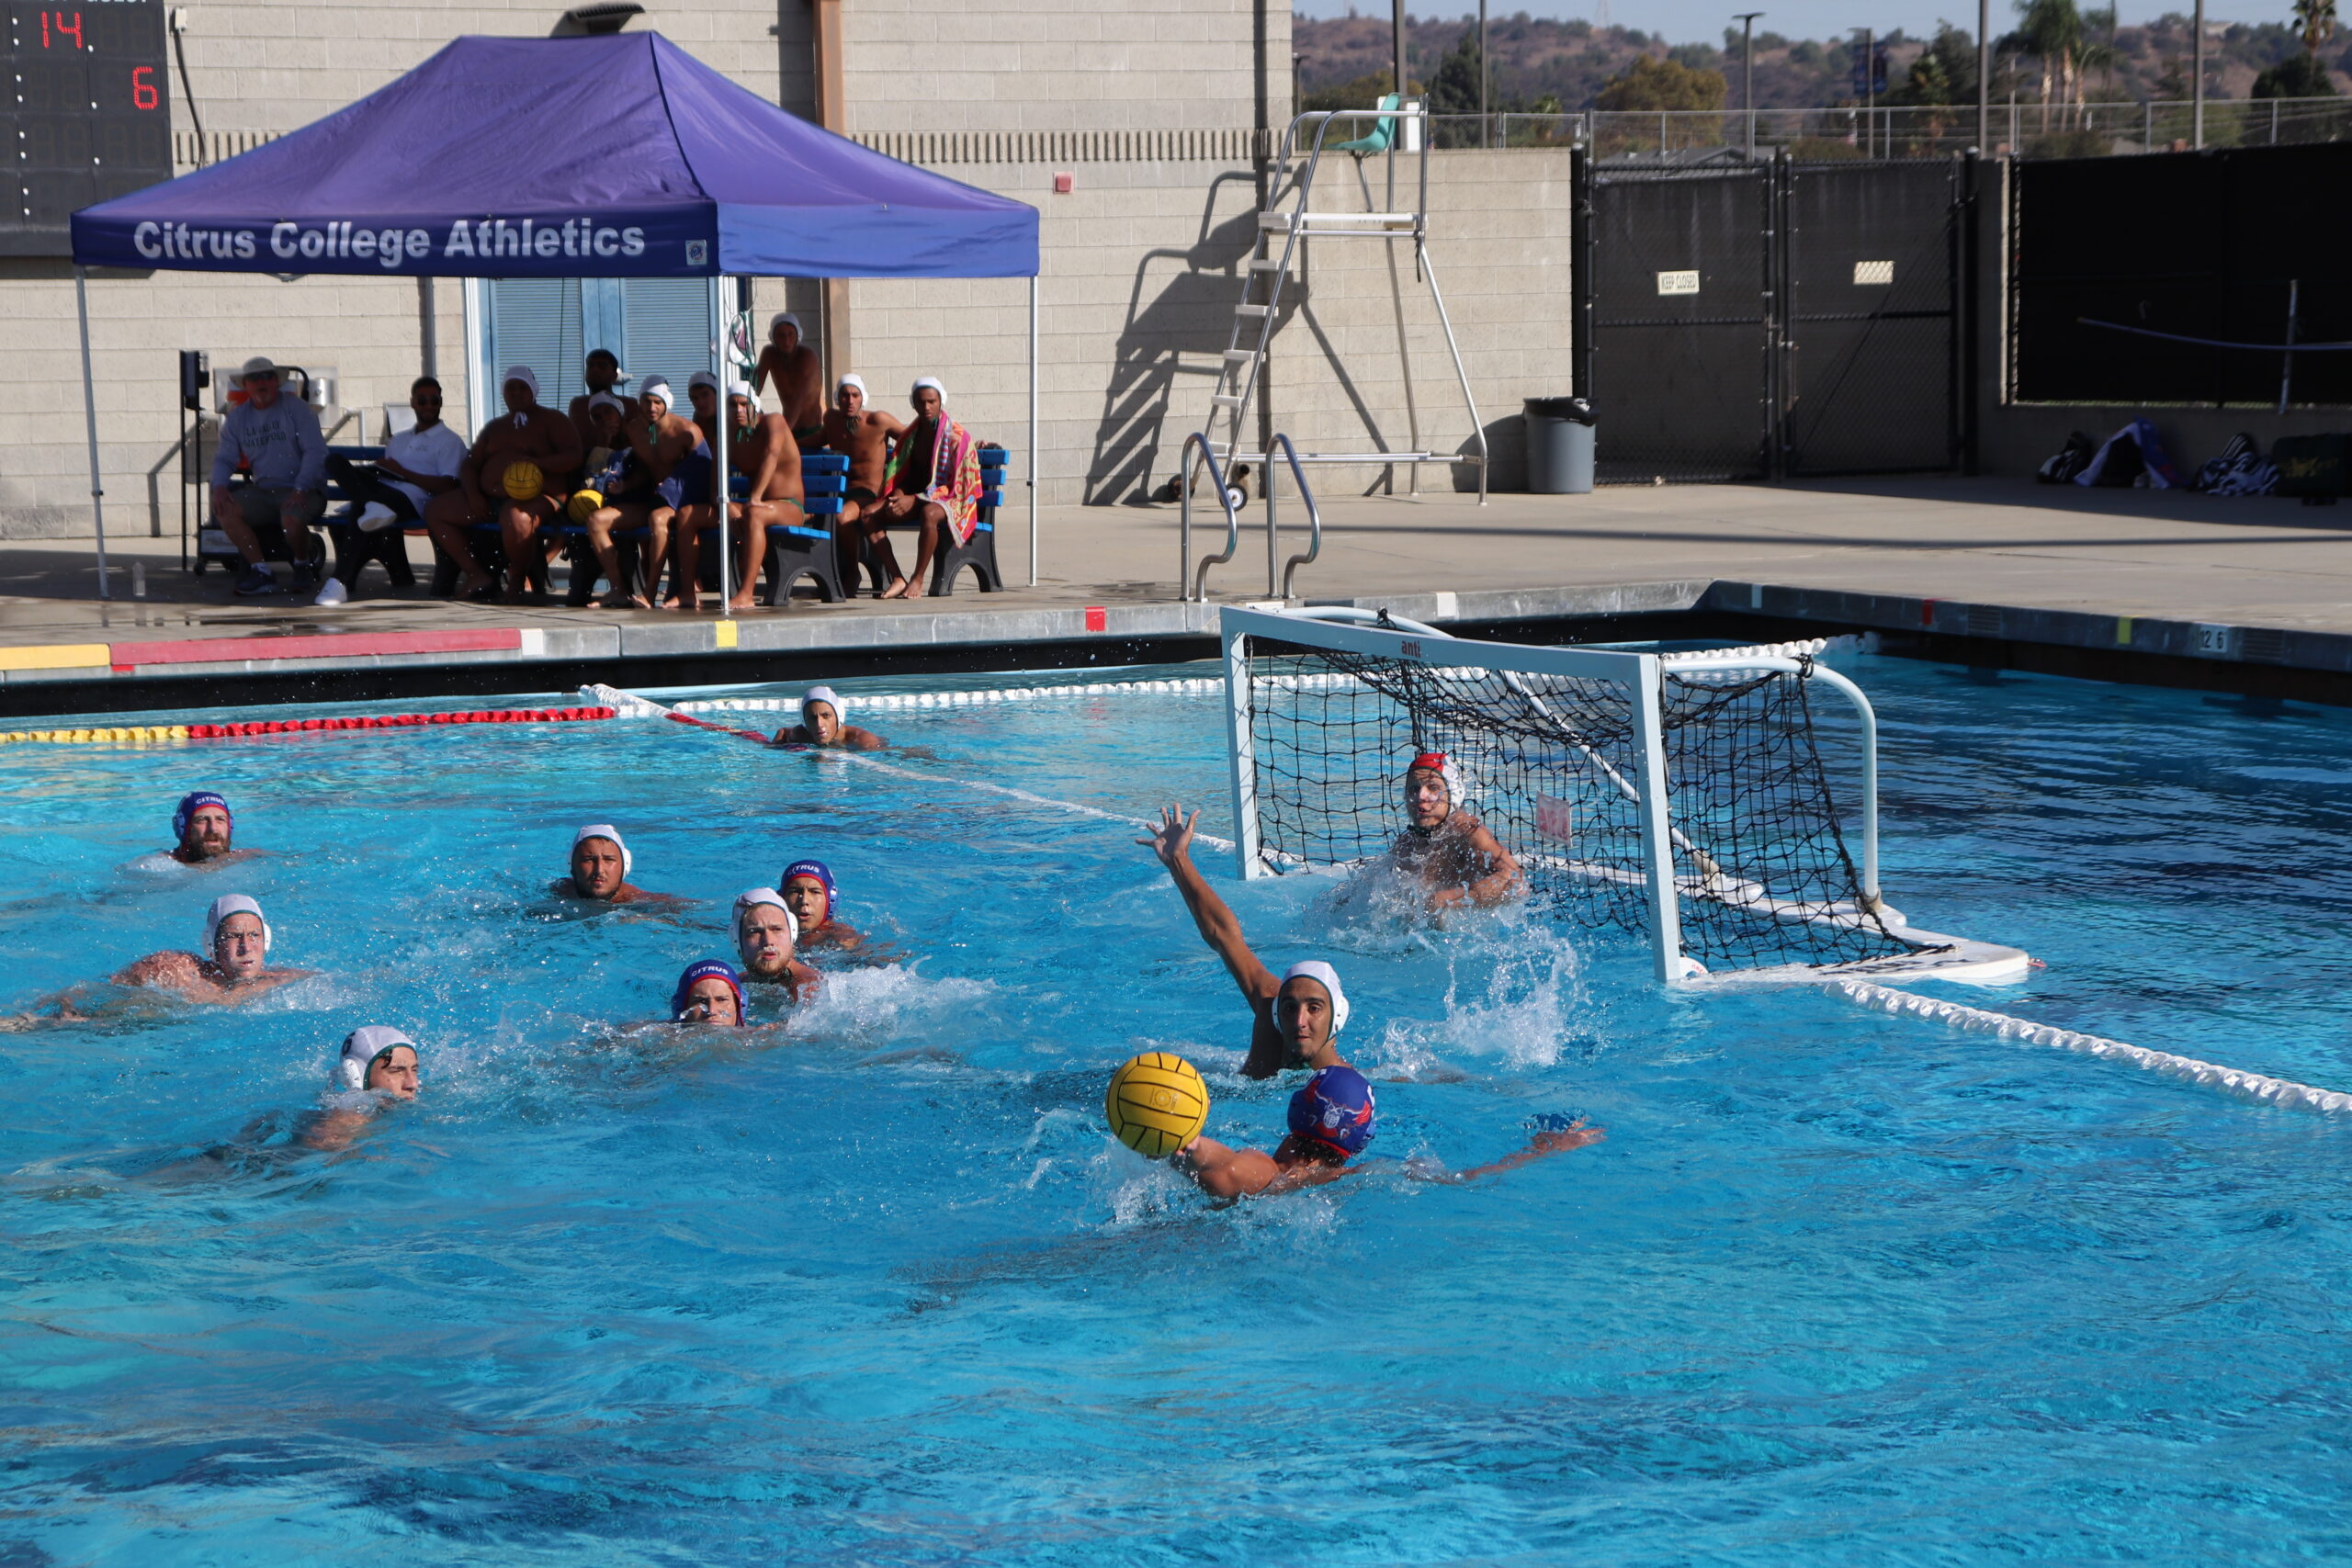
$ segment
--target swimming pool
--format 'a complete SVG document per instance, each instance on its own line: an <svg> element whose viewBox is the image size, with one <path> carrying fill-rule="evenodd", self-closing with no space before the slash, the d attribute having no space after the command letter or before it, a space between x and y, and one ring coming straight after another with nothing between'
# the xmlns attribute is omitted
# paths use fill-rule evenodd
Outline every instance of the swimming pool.
<svg viewBox="0 0 2352 1568"><path fill-rule="evenodd" d="M1118 824L958 785L978 778L1131 817L1182 798L1227 830L1217 698L1138 695L888 714L916 779L644 722L301 736L170 747L11 747L0 891L13 1007L192 937L213 893L257 895L287 962L323 973L240 1011L177 1010L0 1037L7 1461L0 1562L1971 1562L2006 1560L2284 1562L2352 1552L2344 1337L2352 1292L2343 1120L2247 1106L2165 1078L1871 1013L1813 991L1664 995L1634 945L1494 924L1431 939L1333 922L1314 877L1240 885L1204 856L1268 958L1334 957L1355 1001L1347 1053L1381 1084L1380 1163L1350 1184L1219 1212L1104 1135L1104 1074L1136 1049L1181 1050L1210 1074L1217 1136L1269 1142L1291 1084L1244 1084L1240 1007L1157 866ZM2024 947L2050 964L2023 985L1957 999L2334 1088L2352 1087L2342 1014L2352 716L1854 657L1884 725L1887 890L1923 925ZM681 965L724 946L727 900L807 853L835 867L848 915L911 955L903 965L843 971L783 1039L735 1049L616 1033L661 1014ZM425 1043L426 1095L335 1159L247 1148L318 1098L335 1040L362 1022L397 1023ZM640 886L706 901L674 918L556 919L543 893L581 821L624 829ZM141 868L184 789L223 790L257 859L215 872ZM1609 1129L1608 1143L1463 1188L1409 1180L1404 1159L1466 1166L1513 1147L1533 1113L1577 1111Z"/></svg>

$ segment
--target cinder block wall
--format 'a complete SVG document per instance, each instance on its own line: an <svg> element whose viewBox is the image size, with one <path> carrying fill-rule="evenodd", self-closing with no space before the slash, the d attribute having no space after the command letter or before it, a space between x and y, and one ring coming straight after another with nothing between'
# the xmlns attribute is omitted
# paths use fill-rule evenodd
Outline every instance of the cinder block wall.
<svg viewBox="0 0 2352 1568"><path fill-rule="evenodd" d="M1268 115L1277 133L1288 121L1289 14L1246 0L1151 0L1111 13L1070 0L994 1L945 11L903 0L854 0L843 6L851 130L870 139L947 132L1020 136L1016 163L933 164L942 174L1035 203L1043 214L1041 501L1118 502L1140 499L1172 473L1182 434L1205 422L1214 371L1226 344L1259 196L1248 150L1261 57L1270 61ZM110 530L175 534L180 508L170 468L179 427L175 351L203 347L222 368L254 352L337 371L342 405L369 412L400 400L427 356L416 280L164 274L91 279L92 333ZM1561 153L1500 152L1438 153L1431 170L1432 249L1506 488L1516 481L1517 398L1565 388L1568 323L1566 164ZM188 66L214 148L299 128L390 80L461 31L545 34L561 7L381 9L345 1L242 0L194 13ZM1408 439L1385 245L1352 241L1318 243L1278 333L1271 384L1274 423L1308 449ZM1026 280L860 282L851 285L852 365L896 405L917 373L946 379L956 413L982 435L1026 447ZM71 268L62 262L0 258L0 308L16 325L17 374L0 385L0 538L85 535L89 510ZM808 7L722 1L647 20L762 96L812 113ZM1455 450L1471 428L1408 246L1395 247L1425 446ZM431 330L450 409L467 407L464 281L439 279ZM805 279L757 281L755 310L796 309L815 330L818 288ZM1351 163L1331 164L1317 206L1362 206ZM1216 150L1202 160L1154 161L1170 132ZM1318 488L1366 488L1379 476L1371 469L1317 472ZM1425 489L1469 479L1424 469ZM1053 193L1055 173L1074 176L1070 194ZM193 130L175 92L175 129Z"/></svg>
<svg viewBox="0 0 2352 1568"><path fill-rule="evenodd" d="M1044 215L1041 331L1041 502L1116 503L1141 501L1173 474L1185 434L1204 426L1255 231L1258 188L1247 164L1105 162L1073 164L1071 193L1054 195L1050 165L945 165L943 173L1037 204ZM1566 392L1569 321L1568 164L1564 152L1464 151L1432 155L1430 250L1494 457L1496 489L1523 483L1518 400ZM1409 242L1311 240L1302 287L1290 286L1271 362L1272 423L1306 451L1406 449L1411 428L1406 389L1417 401L1423 450L1470 451L1473 424L1426 284L1416 280ZM1026 282L859 282L852 286L856 367L879 397L899 406L914 376L935 373L949 385L957 416L982 436L1025 446ZM1371 468L1316 469L1317 490L1366 491L1385 477ZM1363 190L1323 180L1317 208L1363 210ZM1423 489L1476 488L1469 468L1423 468ZM1351 160L1330 170L1352 182Z"/></svg>

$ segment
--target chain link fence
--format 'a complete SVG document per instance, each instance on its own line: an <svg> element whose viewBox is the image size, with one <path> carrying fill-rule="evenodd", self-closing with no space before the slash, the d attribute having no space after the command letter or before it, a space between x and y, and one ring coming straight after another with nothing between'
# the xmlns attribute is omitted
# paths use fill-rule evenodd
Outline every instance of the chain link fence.
<svg viewBox="0 0 2352 1568"><path fill-rule="evenodd" d="M1602 161L1678 166L1744 161L1751 147L1759 158L1781 153L1807 163L1946 156L1978 145L1976 112L1973 106L1871 107L1710 111L1585 111L1577 113L1438 116L1428 121L1434 146L1449 149L1590 146ZM1989 152L2035 158L2109 156L2184 150L2197 142L2194 105L2168 101L2062 104L2004 102L1993 105ZM2352 140L2352 98L2205 100L2202 145L2209 148L2314 144Z"/></svg>

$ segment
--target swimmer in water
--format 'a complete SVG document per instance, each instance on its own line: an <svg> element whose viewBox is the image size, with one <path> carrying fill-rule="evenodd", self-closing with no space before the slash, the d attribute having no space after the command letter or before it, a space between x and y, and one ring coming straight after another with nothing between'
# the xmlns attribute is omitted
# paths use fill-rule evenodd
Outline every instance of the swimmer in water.
<svg viewBox="0 0 2352 1568"><path fill-rule="evenodd" d="M592 823L577 829L571 852L571 875L550 884L550 891L558 896L588 902L616 905L640 903L664 905L686 902L673 896L650 893L628 882L634 860L617 829L609 823Z"/></svg>
<svg viewBox="0 0 2352 1568"><path fill-rule="evenodd" d="M1351 1066L1336 1065L1320 1068L1292 1097L1288 1110L1289 1133L1272 1154L1254 1149L1236 1149L1205 1136L1196 1137L1170 1157L1171 1165L1213 1197L1227 1201L1324 1184L1348 1174L1347 1165L1374 1136L1377 1118L1371 1084Z"/></svg>
<svg viewBox="0 0 2352 1568"><path fill-rule="evenodd" d="M864 934L838 918L839 886L825 863L808 858L789 863L778 882L778 889L798 926L797 946L804 950L828 948L848 953L865 946Z"/></svg>
<svg viewBox="0 0 2352 1568"><path fill-rule="evenodd" d="M381 1108L415 1100L421 1086L420 1053L414 1042L403 1032L387 1026L363 1026L345 1038L329 1080L337 1102L306 1119L292 1141L314 1149L336 1153L347 1147Z"/></svg>
<svg viewBox="0 0 2352 1568"><path fill-rule="evenodd" d="M1336 1066L1320 1069L1290 1099L1287 1134L1272 1155L1254 1149L1236 1150L1206 1136L1197 1137L1170 1157L1171 1165L1214 1198L1227 1201L1323 1184L1352 1173L1348 1162L1362 1153L1376 1134L1376 1114L1372 1085L1351 1067ZM1457 1185L1600 1141L1605 1134L1583 1122L1540 1116L1528 1145L1495 1161L1454 1173L1419 1159L1405 1164L1403 1173L1413 1179Z"/></svg>
<svg viewBox="0 0 2352 1568"><path fill-rule="evenodd" d="M681 976L671 1000L672 1022L682 1024L703 1024L724 1027L742 1027L747 1023L744 993L736 969L722 960L706 959L689 965Z"/></svg>
<svg viewBox="0 0 2352 1568"><path fill-rule="evenodd" d="M799 925L785 897L773 888L762 887L745 891L735 901L733 915L735 939L743 965L743 982L790 986L795 1002L812 1001L822 978L818 971L795 957Z"/></svg>
<svg viewBox="0 0 2352 1568"><path fill-rule="evenodd" d="M801 723L779 730L772 743L778 746L809 746L857 750L883 750L887 743L868 729L845 725L845 705L831 687L820 685L809 689L801 701Z"/></svg>
<svg viewBox="0 0 2352 1568"><path fill-rule="evenodd" d="M1475 814L1463 805L1461 771L1445 753L1431 751L1415 756L1406 770L1404 790L1407 825L1391 848L1389 863L1428 888L1426 908L1436 911L1466 903L1487 908L1524 896L1526 890L1518 862Z"/></svg>
<svg viewBox="0 0 2352 1568"><path fill-rule="evenodd" d="M209 956L177 951L159 953L140 959L114 976L115 984L174 991L189 1000L214 1003L241 1003L309 975L313 971L266 967L273 935L256 901L243 895L228 895L215 900L209 908L204 930L204 946ZM67 1010L61 1017L75 1016Z"/></svg>
<svg viewBox="0 0 2352 1568"><path fill-rule="evenodd" d="M1136 841L1151 848L1170 872L1206 944L1221 957L1251 1008L1252 1036L1242 1071L1250 1078L1267 1078L1286 1068L1322 1068L1346 1065L1336 1051L1336 1039L1347 1022L1350 1008L1335 970L1327 964L1313 960L1294 964L1279 981L1250 949L1237 917L1210 886L1188 857L1198 812L1188 818L1180 806L1170 806L1151 836Z"/></svg>
<svg viewBox="0 0 2352 1568"><path fill-rule="evenodd" d="M171 859L186 865L219 863L244 858L251 852L232 850L233 822L230 806L223 796L211 791L195 791L183 797L175 810L172 824L177 844L169 852Z"/></svg>

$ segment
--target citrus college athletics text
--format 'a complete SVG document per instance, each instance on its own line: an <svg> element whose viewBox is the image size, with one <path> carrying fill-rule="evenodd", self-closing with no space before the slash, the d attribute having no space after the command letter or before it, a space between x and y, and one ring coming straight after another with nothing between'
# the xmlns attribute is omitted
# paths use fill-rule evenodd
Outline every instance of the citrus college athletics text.
<svg viewBox="0 0 2352 1568"><path fill-rule="evenodd" d="M516 220L492 219L454 222L439 251L443 257L640 257L648 245L642 227L600 225L594 219L574 218L552 225L526 218ZM367 228L348 220L333 220L321 227L305 228L289 221L271 225L266 242L271 254L287 259L372 259L390 271L406 260L423 261L434 254L431 232L424 228ZM254 229L217 230L148 221L138 224L131 239L140 254L149 259L253 259L260 244Z"/></svg>

